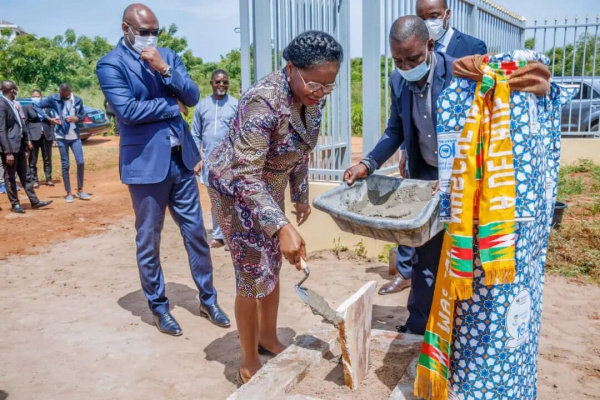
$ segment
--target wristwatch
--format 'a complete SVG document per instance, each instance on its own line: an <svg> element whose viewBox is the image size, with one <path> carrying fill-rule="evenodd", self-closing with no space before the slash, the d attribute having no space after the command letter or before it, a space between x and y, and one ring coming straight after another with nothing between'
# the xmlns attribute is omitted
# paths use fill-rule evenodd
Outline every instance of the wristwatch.
<svg viewBox="0 0 600 400"><path fill-rule="evenodd" d="M161 75L164 77L171 77L172 75L172 68L171 66L167 66L167 68L165 70Z"/></svg>

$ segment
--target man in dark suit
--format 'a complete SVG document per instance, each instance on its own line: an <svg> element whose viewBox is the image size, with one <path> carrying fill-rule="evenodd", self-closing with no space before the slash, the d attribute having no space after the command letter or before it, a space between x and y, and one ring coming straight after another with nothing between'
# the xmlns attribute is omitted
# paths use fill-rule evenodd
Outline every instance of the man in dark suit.
<svg viewBox="0 0 600 400"><path fill-rule="evenodd" d="M461 58L467 56L478 54L482 55L487 53L487 46L483 41L461 32L457 29L450 26L451 9L448 9L447 0L417 0L416 7L416 12L418 16L424 20L427 25L430 35L435 41L435 51L445 53L454 58Z"/></svg>
<svg viewBox="0 0 600 400"><path fill-rule="evenodd" d="M487 48L485 43L450 26L451 10L447 7L447 0L417 0L416 7L417 15L425 21L431 38L435 40L435 51L446 54L454 58L459 58L471 55L487 53ZM392 281L385 284L380 288L379 293L384 294L397 293L410 286L410 279L412 275L412 265L414 261L415 253L413 248L399 245L397 251L396 266L399 273ZM406 152L401 148L400 167L400 173L402 177L407 177L406 164Z"/></svg>
<svg viewBox="0 0 600 400"><path fill-rule="evenodd" d="M435 125L437 114L436 102L440 94L451 83L453 58L434 51L434 40L430 38L425 24L418 16L404 16L395 21L390 32L390 47L394 62L397 68L391 75L390 80L392 105L386 130L373 150L358 164L345 171L344 180L351 184L356 180L366 178L382 165L403 145L408 153L408 168L411 179L438 181L437 139ZM441 232L425 244L415 249L411 287L407 308L410 314L406 324L397 328L402 332L424 333L431 305L444 232Z"/></svg>
<svg viewBox="0 0 600 400"><path fill-rule="evenodd" d="M195 106L199 99L199 91L177 54L171 49L156 47L159 25L155 14L144 4L132 4L125 9L122 22L123 37L114 49L97 63L97 73L101 88L116 115L120 133L120 172L122 182L128 185L136 218L136 231L137 260L143 289L159 332L181 336L181 328L169 311L160 259L160 238L167 206L175 221L180 227L194 280L200 293L200 314L218 326L230 327L230 320L217 304L217 293L212 281L212 264L204 226L195 176L200 172L200 156L188 126L182 115L187 113L187 106Z"/></svg>
<svg viewBox="0 0 600 400"><path fill-rule="evenodd" d="M34 184L34 188L39 187L39 183L37 165L39 154L41 149L43 161L45 177L45 181L48 186L54 186L52 179L52 144L54 140L54 127L38 113L37 113L32 104L28 104L23 109L25 120L33 147L30 153L29 162L30 171ZM31 98L33 103L38 103L42 100L42 95L41 91L37 89L31 92ZM45 109L46 113L51 113L51 109Z"/></svg>
<svg viewBox="0 0 600 400"><path fill-rule="evenodd" d="M17 174L31 203L32 208L36 209L44 207L52 203L52 201L40 201L37 197L34 190L32 178L28 173L27 153L26 153L28 146L32 146L28 138L27 127L21 119L21 117L14 102L18 94L18 89L15 83L9 80L4 80L1 85L2 97L0 101L0 155L4 169L4 175L7 194L12 207L11 211L17 213L26 213L20 204L17 191L16 176Z"/></svg>

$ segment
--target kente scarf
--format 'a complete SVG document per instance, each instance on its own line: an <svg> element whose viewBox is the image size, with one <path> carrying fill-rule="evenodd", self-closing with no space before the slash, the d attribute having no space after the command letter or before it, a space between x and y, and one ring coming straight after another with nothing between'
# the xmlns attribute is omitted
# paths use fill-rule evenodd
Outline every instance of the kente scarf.
<svg viewBox="0 0 600 400"><path fill-rule="evenodd" d="M491 66L482 64L483 75L477 85L472 106L467 114L465 126L457 142L451 180L450 198L451 206L451 220L446 224L432 307L421 350L415 384L415 395L429 400L447 399L454 306L454 301L471 298L473 289L473 242L474 224L478 219L479 231L479 250L486 285L512 283L515 275L515 182L512 147L510 136L510 90L505 71L497 71ZM489 59L482 59L483 64Z"/></svg>

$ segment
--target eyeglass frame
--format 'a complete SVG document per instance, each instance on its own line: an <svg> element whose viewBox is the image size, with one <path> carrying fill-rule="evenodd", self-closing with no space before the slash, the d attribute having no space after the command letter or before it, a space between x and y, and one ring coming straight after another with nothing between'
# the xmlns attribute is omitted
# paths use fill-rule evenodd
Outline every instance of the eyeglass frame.
<svg viewBox="0 0 600 400"><path fill-rule="evenodd" d="M317 82L310 81L307 83L304 79L301 73L299 68L295 67L295 69L300 77L303 83L310 91L310 93L314 93L321 90L323 91L323 94L328 95L332 93L335 89L337 86L336 82L325 85L322 84ZM313 90L310 89L309 84L318 85L319 87ZM325 88L331 88L330 90Z"/></svg>
<svg viewBox="0 0 600 400"><path fill-rule="evenodd" d="M230 81L228 80L212 80L214 81L210 81L217 85L221 84L225 85L229 85L230 83Z"/></svg>

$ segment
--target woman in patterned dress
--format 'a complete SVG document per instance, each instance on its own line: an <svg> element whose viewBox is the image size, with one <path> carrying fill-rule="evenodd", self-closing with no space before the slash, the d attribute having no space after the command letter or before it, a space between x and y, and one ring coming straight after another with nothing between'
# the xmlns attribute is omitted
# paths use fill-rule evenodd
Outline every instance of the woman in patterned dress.
<svg viewBox="0 0 600 400"><path fill-rule="evenodd" d="M333 37L324 32L308 31L297 36L284 50L283 57L288 62L282 70L273 72L259 81L242 96L229 134L210 156L209 189L212 204L229 246L236 274L236 292L235 313L242 353L242 359L239 377L243 384L261 368L258 349L278 354L285 348L276 335L277 316L279 300L279 273L283 257L300 270L301 259L306 257L305 242L284 214L284 193L289 181L296 222L300 225L307 219L311 211L308 201L308 156L317 144L325 96L335 88L335 81L343 55L342 47Z"/></svg>

